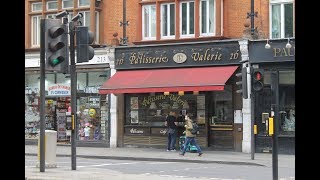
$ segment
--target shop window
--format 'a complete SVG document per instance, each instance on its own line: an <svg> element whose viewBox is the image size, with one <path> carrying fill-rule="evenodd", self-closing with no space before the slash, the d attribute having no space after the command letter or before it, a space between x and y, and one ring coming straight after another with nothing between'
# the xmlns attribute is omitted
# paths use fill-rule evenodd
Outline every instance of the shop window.
<svg viewBox="0 0 320 180"><path fill-rule="evenodd" d="M156 36L156 6L154 5L146 5L142 7L142 29L143 39L146 40L155 40Z"/></svg>
<svg viewBox="0 0 320 180"><path fill-rule="evenodd" d="M280 134L283 134L294 135L295 129L295 85L281 85L280 83L279 88L279 93L280 117Z"/></svg>
<svg viewBox="0 0 320 180"><path fill-rule="evenodd" d="M175 32L175 4L173 3L169 3L171 4L162 4L161 7L161 34L162 38L174 38Z"/></svg>
<svg viewBox="0 0 320 180"><path fill-rule="evenodd" d="M233 115L232 96L232 86L230 85L225 85L225 90L223 91L218 91L214 92L214 114L212 118L212 124L233 124Z"/></svg>
<svg viewBox="0 0 320 180"><path fill-rule="evenodd" d="M270 3L271 8L270 32L271 38L280 38L293 37L294 35L294 15L293 0L286 1L274 0Z"/></svg>
<svg viewBox="0 0 320 180"><path fill-rule="evenodd" d="M163 126L167 115L172 111L178 116L181 112L184 116L187 112L193 120L198 120L200 124L204 124L205 118L205 96L201 95L197 96L190 94L186 94L181 96L177 94L172 93L168 95L164 95L163 93L156 93L155 95L145 94L134 94L126 96L126 118L125 125L131 125L154 126Z"/></svg>

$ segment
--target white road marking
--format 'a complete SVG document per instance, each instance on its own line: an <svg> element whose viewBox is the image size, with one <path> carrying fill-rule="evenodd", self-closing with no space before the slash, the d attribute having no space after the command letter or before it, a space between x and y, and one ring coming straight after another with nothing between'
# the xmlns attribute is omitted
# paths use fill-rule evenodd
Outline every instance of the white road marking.
<svg viewBox="0 0 320 180"><path fill-rule="evenodd" d="M112 164L108 163L109 164L98 164L94 165L80 166L76 166L80 168L87 167L96 167L103 166L118 165L125 165L134 164L138 164L135 162L131 162L133 163L116 163Z"/></svg>

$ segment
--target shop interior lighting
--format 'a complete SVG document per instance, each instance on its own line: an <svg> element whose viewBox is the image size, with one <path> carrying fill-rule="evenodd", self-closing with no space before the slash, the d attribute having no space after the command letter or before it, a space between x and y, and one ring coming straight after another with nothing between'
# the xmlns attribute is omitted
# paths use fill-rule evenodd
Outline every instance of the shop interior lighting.
<svg viewBox="0 0 320 180"><path fill-rule="evenodd" d="M184 91L178 91L178 95L181 96L185 95L184 94Z"/></svg>
<svg viewBox="0 0 320 180"><path fill-rule="evenodd" d="M286 45L286 48L290 49L292 46L290 43L290 39L288 37L288 41Z"/></svg>
<svg viewBox="0 0 320 180"><path fill-rule="evenodd" d="M199 91L193 91L193 95L199 95Z"/></svg>
<svg viewBox="0 0 320 180"><path fill-rule="evenodd" d="M269 43L269 39L267 39L267 42L265 46L265 49L270 49L271 47L271 45Z"/></svg>
<svg viewBox="0 0 320 180"><path fill-rule="evenodd" d="M164 95L169 95L171 93L169 92L164 92Z"/></svg>

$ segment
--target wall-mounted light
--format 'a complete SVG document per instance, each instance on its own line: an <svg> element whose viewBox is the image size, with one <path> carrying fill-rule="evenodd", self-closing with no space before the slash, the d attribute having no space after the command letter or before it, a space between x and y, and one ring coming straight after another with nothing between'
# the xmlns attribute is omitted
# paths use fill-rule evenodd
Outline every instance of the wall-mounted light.
<svg viewBox="0 0 320 180"><path fill-rule="evenodd" d="M265 46L265 49L270 49L271 47L271 45L269 43L269 39L267 39L267 42Z"/></svg>
<svg viewBox="0 0 320 180"><path fill-rule="evenodd" d="M290 49L292 46L290 43L290 39L288 37L288 41L286 45L286 48Z"/></svg>
<svg viewBox="0 0 320 180"><path fill-rule="evenodd" d="M178 95L181 96L185 95L184 94L184 91L178 91Z"/></svg>
<svg viewBox="0 0 320 180"><path fill-rule="evenodd" d="M199 91L193 91L193 95L199 95Z"/></svg>
<svg viewBox="0 0 320 180"><path fill-rule="evenodd" d="M169 92L164 92L164 95L169 95L171 93Z"/></svg>

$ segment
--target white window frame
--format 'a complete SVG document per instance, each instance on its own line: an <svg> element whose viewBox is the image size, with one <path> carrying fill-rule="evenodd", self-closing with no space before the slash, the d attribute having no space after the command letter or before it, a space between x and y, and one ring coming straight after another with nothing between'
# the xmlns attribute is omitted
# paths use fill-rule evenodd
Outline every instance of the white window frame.
<svg viewBox="0 0 320 180"><path fill-rule="evenodd" d="M56 1L47 1L46 4L46 9L49 10L57 10L58 8L58 2ZM53 9L50 9L49 6L50 3L55 3L57 7Z"/></svg>
<svg viewBox="0 0 320 180"><path fill-rule="evenodd" d="M156 5L154 4L150 5L146 5L142 7L142 34L143 40L156 40L156 32L155 33L155 34L153 37L151 31L153 23L151 22L153 21L152 18L156 18L157 17L152 17L152 12L151 14L152 7L156 8ZM145 36L145 19L144 12L145 8L148 8L149 15L148 22L149 29L148 36ZM156 30L156 26L155 28L154 26L155 32ZM155 12L156 14L156 10L155 8ZM154 24L155 26L157 25L155 24Z"/></svg>
<svg viewBox="0 0 320 180"><path fill-rule="evenodd" d="M96 44L99 44L99 35L100 33L99 34L100 23L99 25L100 19L100 15L98 11L96 11L95 14L95 33L94 40Z"/></svg>
<svg viewBox="0 0 320 180"><path fill-rule="evenodd" d="M174 27L172 27L170 26L171 22L170 6L173 5L174 5L174 9L175 7L175 3L168 3L164 4L161 4L161 12L160 10L161 14L161 39L174 39L175 37L175 31L173 35L170 35L171 29L172 28L176 29L175 28L175 20L176 22L175 13L174 16ZM167 20L167 25L166 30L167 28L167 33L165 36L163 33L163 25L162 21L164 20L163 17L163 10L164 6L167 6L167 17L166 22Z"/></svg>
<svg viewBox="0 0 320 180"><path fill-rule="evenodd" d="M31 47L39 47L40 45L40 21L42 16L40 15L36 15L38 16L31 16ZM38 19L37 20L37 26L36 24L37 28L35 30L34 28L34 18ZM35 37L36 39L34 42Z"/></svg>
<svg viewBox="0 0 320 180"><path fill-rule="evenodd" d="M186 38L195 37L195 32L192 34L190 34L190 15L189 17L190 13L190 3L194 2L194 9L195 7L195 1L184 1L180 2L180 16L181 20L180 21L180 37L182 38ZM186 34L182 34L182 4L185 3L187 4L187 30ZM195 17L193 17L194 19L194 24L195 22ZM194 25L194 32L195 30L195 23ZM195 9L194 11L194 16L195 14Z"/></svg>
<svg viewBox="0 0 320 180"><path fill-rule="evenodd" d="M62 0L62 9L70 9L74 8L74 3L73 2L75 1L71 0ZM65 7L65 2L69 2L68 1L72 2L72 6L70 7Z"/></svg>
<svg viewBox="0 0 320 180"><path fill-rule="evenodd" d="M42 11L42 2L35 2L37 3L32 3L31 7L31 11L34 12L38 12ZM35 5L39 5L40 4L41 5L41 9L39 10L35 10Z"/></svg>
<svg viewBox="0 0 320 180"><path fill-rule="evenodd" d="M285 13L284 6L286 4L293 4L293 26L295 23L295 19L294 4L294 0L270 0L269 9L269 37L270 39L287 38L286 36L285 38L285 26L284 19L285 21L285 16L284 11ZM272 10L272 6L275 5L280 5L280 24L281 22L280 29L280 37L274 38L272 36L272 30L273 26L272 21L272 14L273 16ZM293 27L293 37L294 35L294 31L295 27Z"/></svg>
<svg viewBox="0 0 320 180"><path fill-rule="evenodd" d="M199 22L200 36L214 36L216 33L216 0L202 0L200 1L199 12ZM206 32L204 33L202 33L202 2L206 2L206 18L207 16L206 23ZM210 8L209 5L210 2L208 1L213 1L213 8L214 6L213 13L213 22L211 22L213 25L213 31L211 32L209 32L210 26L210 12L212 12L213 11L208 8Z"/></svg>
<svg viewBox="0 0 320 180"><path fill-rule="evenodd" d="M82 13L83 17L81 18L82 22L81 20L82 24L82 26L88 26L90 29L90 21L89 24L87 24L86 19L86 18L89 14L89 21L90 19L90 11L81 11L78 13Z"/></svg>
<svg viewBox="0 0 320 180"><path fill-rule="evenodd" d="M90 0L87 1L89 1L88 4L80 5L80 0L78 0L78 7L86 7L90 6Z"/></svg>

